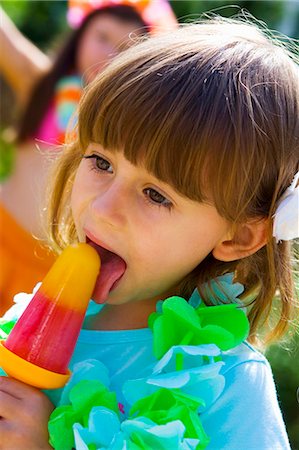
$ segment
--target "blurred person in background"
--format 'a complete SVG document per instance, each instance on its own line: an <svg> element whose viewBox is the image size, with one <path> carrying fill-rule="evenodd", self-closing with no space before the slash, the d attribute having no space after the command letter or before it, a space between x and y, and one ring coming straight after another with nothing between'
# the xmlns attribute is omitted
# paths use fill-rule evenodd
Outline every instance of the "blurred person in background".
<svg viewBox="0 0 299 450"><path fill-rule="evenodd" d="M53 61L25 37L20 32L1 8L2 24L0 31L1 56L0 65L1 73L14 92L21 114L21 119L17 130L15 144L17 148L13 170L1 186L0 209L0 315L10 306L17 291L31 292L37 279L42 279L54 261L54 255L42 244L44 236L40 207L45 191L50 162L64 143L64 136L69 120L74 114L83 89L106 65L114 56L134 43L134 37L147 33L177 27L175 16L166 0L101 0L90 2L74 0L69 2L68 21L74 30Z"/></svg>

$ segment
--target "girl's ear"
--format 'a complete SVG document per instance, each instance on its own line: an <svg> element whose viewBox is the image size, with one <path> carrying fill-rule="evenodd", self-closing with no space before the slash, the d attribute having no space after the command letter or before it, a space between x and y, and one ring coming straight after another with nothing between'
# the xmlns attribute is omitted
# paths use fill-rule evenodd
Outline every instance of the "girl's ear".
<svg viewBox="0 0 299 450"><path fill-rule="evenodd" d="M223 261L232 261L244 258L253 254L256 252L266 244L268 240L268 229L269 225L267 219L256 219L243 224L238 225L236 229L228 234L216 245L212 252L213 256L218 260Z"/></svg>

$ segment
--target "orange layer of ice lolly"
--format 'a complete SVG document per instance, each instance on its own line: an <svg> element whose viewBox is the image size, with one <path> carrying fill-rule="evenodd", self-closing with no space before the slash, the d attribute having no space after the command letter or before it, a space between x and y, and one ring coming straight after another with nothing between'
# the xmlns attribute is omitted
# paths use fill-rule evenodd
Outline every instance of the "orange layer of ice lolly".
<svg viewBox="0 0 299 450"><path fill-rule="evenodd" d="M93 291L100 267L100 259L97 253L91 246L83 243L67 247L58 258L46 276L41 286L16 324L4 345L6 349L26 361L34 365L59 374L67 374L68 365L72 355L91 295Z"/></svg>

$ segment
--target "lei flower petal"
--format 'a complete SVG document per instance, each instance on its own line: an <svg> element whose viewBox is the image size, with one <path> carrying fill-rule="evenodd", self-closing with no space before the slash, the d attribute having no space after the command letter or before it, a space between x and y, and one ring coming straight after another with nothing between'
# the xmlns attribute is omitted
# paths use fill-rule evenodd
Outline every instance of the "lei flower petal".
<svg viewBox="0 0 299 450"><path fill-rule="evenodd" d="M94 407L89 414L88 428L84 428L81 424L75 423L73 427L74 433L75 446L76 450L89 450L93 446L96 448L108 448L113 440L115 435L120 432L120 421L116 413L104 407Z"/></svg>
<svg viewBox="0 0 299 450"><path fill-rule="evenodd" d="M149 396L141 399L139 401L135 402L130 411L130 417L143 416L148 418L160 425L165 424L172 421L179 420L183 423L186 429L185 434L185 438L198 439L203 445L207 445L209 440L204 431L198 413L198 408L205 405L202 400L193 396L181 393L180 390L172 389L164 389L162 388Z"/></svg>
<svg viewBox="0 0 299 450"><path fill-rule="evenodd" d="M210 362L214 362L215 358L220 355L220 350L216 345L212 344L203 345L197 346L173 346L160 360L153 369L153 374L166 373L176 370L176 360L175 356L180 353L184 354L184 369L193 368L206 364Z"/></svg>
<svg viewBox="0 0 299 450"><path fill-rule="evenodd" d="M23 292L15 295L13 301L14 299L14 305L8 310L6 312L2 318L3 319L9 321L14 320L12 321L17 321L27 307L34 295L40 287L41 283L37 283L37 284L34 288L32 293L28 294Z"/></svg>
<svg viewBox="0 0 299 450"><path fill-rule="evenodd" d="M213 342L222 350L228 350L240 344L248 336L249 330L249 322L243 310L238 308L238 305L234 304L230 304L226 305L214 306L212 307L200 306L196 311L198 315L205 333L207 333L207 340Z"/></svg>
<svg viewBox="0 0 299 450"><path fill-rule="evenodd" d="M102 383L97 380L82 380L74 386L70 392L70 401L73 406L74 410L80 412L84 419L84 417L88 416L93 406L104 406L118 412L118 405L116 399L116 394L108 390ZM83 421L87 424L87 420Z"/></svg>
<svg viewBox="0 0 299 450"><path fill-rule="evenodd" d="M16 322L16 320L9 320L1 319L0 317L0 340L6 340L9 334L14 326Z"/></svg>
<svg viewBox="0 0 299 450"><path fill-rule="evenodd" d="M233 281L234 273L229 273L218 277L208 282L201 285L201 289L210 300L217 306L219 302L226 303L233 303L240 304L239 295L244 292L244 286L241 284ZM203 302L196 288L189 301L189 304L195 308L196 308Z"/></svg>
<svg viewBox="0 0 299 450"><path fill-rule="evenodd" d="M183 424L178 420L170 422L164 425L158 425L146 417L140 417L135 420L128 420L122 423L121 429L122 429L124 439L127 445L123 448L146 450L151 449L156 449L167 450L172 448L175 449L179 449L183 439L185 428Z"/></svg>
<svg viewBox="0 0 299 450"><path fill-rule="evenodd" d="M13 328L16 322L16 320L7 320L2 318L2 320L0 317L0 340L1 340L5 341ZM0 376L7 376L6 372L0 367Z"/></svg>
<svg viewBox="0 0 299 450"><path fill-rule="evenodd" d="M161 388L178 389L182 392L202 399L206 408L217 399L224 389L225 381L223 376L218 373L224 363L209 361L210 357L219 355L219 350L216 346L210 345L196 347L188 346L180 346L172 347L162 359L157 364L149 377L141 379L127 381L123 387L123 394L130 405L144 397L152 394ZM184 359L185 370L176 371L176 356L179 354L188 355ZM206 356L206 361L203 356Z"/></svg>
<svg viewBox="0 0 299 450"><path fill-rule="evenodd" d="M90 412L94 406L103 406L117 413L118 411L118 406L115 393L108 390L104 384L97 380L81 380L73 386L69 392L70 405L63 405L56 408L51 415L48 426L50 435L50 444L57 450L65 450L72 449L74 445L73 426L75 423L79 423L83 426L87 426Z"/></svg>
<svg viewBox="0 0 299 450"><path fill-rule="evenodd" d="M150 419L146 417L139 417L125 421L121 424L116 414L106 408L100 407L92 408L89 419L88 429L79 424L74 424L74 437L76 450L88 450L92 449L99 450L105 449L114 450L121 450L132 449L136 450L159 449L197 449L200 443L199 439L184 438L185 431L185 427L180 420L171 421L163 425L158 425Z"/></svg>
<svg viewBox="0 0 299 450"><path fill-rule="evenodd" d="M110 383L108 370L104 364L97 360L93 359L88 359L74 365L72 374L70 379L63 389L62 393L60 398L59 405L70 404L70 392L77 383L82 380L97 380L101 382L104 386L108 388Z"/></svg>
<svg viewBox="0 0 299 450"><path fill-rule="evenodd" d="M79 419L79 415L76 414L73 409L69 404L65 406L61 406L57 408L53 411L51 415L48 423L48 427L50 438L49 442L55 450L71 450L74 446L74 439L72 427Z"/></svg>
<svg viewBox="0 0 299 450"><path fill-rule="evenodd" d="M194 309L181 297L170 297L163 302L162 309L162 313L157 312L150 315L149 320L149 326L152 330L154 335L154 353L157 359L159 359L172 347L176 345L196 345L196 336L201 330L199 319Z"/></svg>
<svg viewBox="0 0 299 450"><path fill-rule="evenodd" d="M239 344L247 337L249 330L249 324L245 313L234 304L207 307L202 302L196 310L181 297L170 297L163 302L162 309L162 314L157 312L152 314L149 319L149 326L152 328L154 336L154 353L158 360L173 346L178 345L192 345L209 344L214 343L222 350L227 350Z"/></svg>

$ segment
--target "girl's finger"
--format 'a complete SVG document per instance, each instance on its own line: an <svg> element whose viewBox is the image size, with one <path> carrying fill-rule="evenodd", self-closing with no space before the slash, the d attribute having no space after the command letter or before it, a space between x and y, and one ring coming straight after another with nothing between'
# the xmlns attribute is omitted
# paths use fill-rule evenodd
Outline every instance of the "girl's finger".
<svg viewBox="0 0 299 450"><path fill-rule="evenodd" d="M4 425L3 424L3 419L10 419L17 416L20 405L20 400L3 391L0 390L0 424Z"/></svg>
<svg viewBox="0 0 299 450"><path fill-rule="evenodd" d="M41 392L39 390L33 387L19 381L15 379L8 377L0 376L0 392L4 392L8 394L17 399L22 400L26 398L27 396L35 394L38 396Z"/></svg>
<svg viewBox="0 0 299 450"><path fill-rule="evenodd" d="M17 415L25 420L29 422L37 417L43 417L44 415L48 417L54 408L54 406L45 394L40 390L14 379L6 377L0 377L0 395L3 395L3 399L7 400L5 394L11 397L11 401L14 400L14 417Z"/></svg>
<svg viewBox="0 0 299 450"><path fill-rule="evenodd" d="M7 436L9 428L7 421L3 419L0 416L0 449L5 448L5 445L7 440Z"/></svg>

